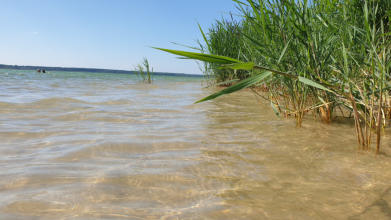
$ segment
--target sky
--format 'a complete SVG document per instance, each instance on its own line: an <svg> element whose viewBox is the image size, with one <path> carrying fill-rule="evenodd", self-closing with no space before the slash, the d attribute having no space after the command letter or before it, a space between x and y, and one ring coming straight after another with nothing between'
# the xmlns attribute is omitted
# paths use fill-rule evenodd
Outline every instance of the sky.
<svg viewBox="0 0 391 220"><path fill-rule="evenodd" d="M202 39L197 23L201 25L205 32L216 19L229 16L229 11L235 11L235 4L230 0L0 0L0 64L19 65L34 65L68 67L102 68L131 70L146 57L155 71L194 74L201 74L201 71L195 61L177 59L176 56L152 49L151 46L175 49L187 50L188 49L171 43L173 42L195 46L197 40Z"/></svg>

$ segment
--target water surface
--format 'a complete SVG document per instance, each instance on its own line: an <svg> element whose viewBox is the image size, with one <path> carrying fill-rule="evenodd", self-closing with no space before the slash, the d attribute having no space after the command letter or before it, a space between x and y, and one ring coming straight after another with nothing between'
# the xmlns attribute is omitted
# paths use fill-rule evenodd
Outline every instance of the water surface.
<svg viewBox="0 0 391 220"><path fill-rule="evenodd" d="M204 89L199 78L175 77L157 77L152 85L140 83L136 77L122 74L55 72L41 74L30 71L0 70L0 219L366 219L370 218L391 219L391 143L388 132L383 143L383 154L379 156L358 151L352 125L348 123L336 123L329 125L307 120L302 129L296 129L293 121L277 118L267 103L262 103L248 91L244 91L201 104L191 104L210 93L212 89Z"/></svg>

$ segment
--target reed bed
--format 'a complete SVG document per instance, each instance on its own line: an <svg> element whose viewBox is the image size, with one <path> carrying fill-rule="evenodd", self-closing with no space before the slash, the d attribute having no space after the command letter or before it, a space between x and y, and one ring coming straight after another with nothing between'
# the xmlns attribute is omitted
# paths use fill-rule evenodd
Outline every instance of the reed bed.
<svg viewBox="0 0 391 220"><path fill-rule="evenodd" d="M208 38L205 38L205 42L206 46L201 44L200 47L205 51L204 47L208 53L213 54L236 58L237 59L242 60L246 57L243 57L244 53L245 47L243 36L241 33L243 29L242 22L235 20L231 14L230 19L225 19L217 20L208 31ZM228 69L229 68L220 68L219 64L211 63L205 63L205 69L210 70L207 72L212 72L213 77L215 84L223 86L228 86L233 84L237 80L241 80L247 78L249 75L248 71Z"/></svg>
<svg viewBox="0 0 391 220"><path fill-rule="evenodd" d="M298 0L252 0L242 1L234 0L238 6L239 22L233 19L218 21L206 34L203 33L205 43L201 48L201 53L156 48L188 58L204 61L207 70L213 73L216 83L230 86L199 101L206 101L249 87L258 95L268 101L276 114L295 118L298 128L302 125L304 116L310 112L318 116L324 122L331 124L337 113L350 116L355 123L355 130L360 149L370 150L372 146L379 154L381 143L381 134L391 119L391 86L390 82L391 56L390 34L391 0L322 0L316 1Z"/></svg>

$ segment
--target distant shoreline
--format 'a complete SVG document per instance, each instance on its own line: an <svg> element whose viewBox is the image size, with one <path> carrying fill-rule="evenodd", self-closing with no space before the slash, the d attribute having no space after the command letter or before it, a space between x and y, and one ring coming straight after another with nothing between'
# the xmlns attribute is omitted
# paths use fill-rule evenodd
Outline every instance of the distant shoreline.
<svg viewBox="0 0 391 220"><path fill-rule="evenodd" d="M44 69L47 71L56 71L75 72L79 72L100 73L105 73L124 74L133 74L137 73L135 71L121 70L108 69L90 68L68 67L57 67L35 66L28 66L10 65L0 64L0 69L24 70L31 70ZM203 77L203 75L193 74L177 73L155 72L154 71L154 75L176 76L195 77Z"/></svg>

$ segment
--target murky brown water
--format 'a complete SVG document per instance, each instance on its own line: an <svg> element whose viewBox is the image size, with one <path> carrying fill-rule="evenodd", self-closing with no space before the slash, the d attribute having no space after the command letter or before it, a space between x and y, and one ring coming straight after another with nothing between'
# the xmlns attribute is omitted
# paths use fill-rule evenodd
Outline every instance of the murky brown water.
<svg viewBox="0 0 391 220"><path fill-rule="evenodd" d="M0 219L370 219L391 219L391 142L389 137L385 137L383 147L384 155L358 152L352 126L345 123L326 125L308 119L302 129L296 129L293 121L277 118L267 104L259 103L251 93L244 91L206 103L193 105L194 101L210 93L197 79L161 77L152 85L138 83L135 78L123 75L72 73L54 73L43 75L27 72L0 70Z"/></svg>

